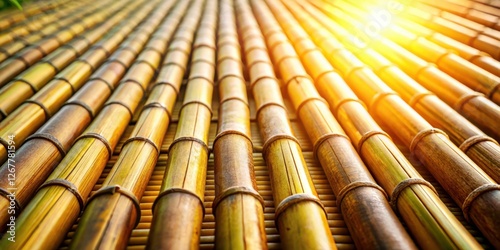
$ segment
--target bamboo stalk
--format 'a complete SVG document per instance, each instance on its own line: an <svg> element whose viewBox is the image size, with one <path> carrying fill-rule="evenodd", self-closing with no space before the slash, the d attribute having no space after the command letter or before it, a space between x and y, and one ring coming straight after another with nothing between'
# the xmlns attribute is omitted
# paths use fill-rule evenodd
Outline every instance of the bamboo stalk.
<svg viewBox="0 0 500 250"><path fill-rule="evenodd" d="M390 60L418 82L424 87L435 94L441 99L473 123L484 132L489 135L498 140L500 139L500 131L497 129L500 118L500 107L495 104L478 93L465 86L450 76L395 43L383 37L371 41L370 46ZM329 8L327 5L321 4L326 14L338 17L337 21L348 27L354 28L356 21L349 16L335 8ZM330 31L334 32L331 28Z"/></svg>
<svg viewBox="0 0 500 250"><path fill-rule="evenodd" d="M130 32L132 28L129 22L125 21L116 27L112 32L83 55L67 67L31 98L26 101L0 124L0 142L4 144L3 135L16 135L15 142L19 145L48 119L55 114L64 103L67 100L72 96L74 92L80 89L95 69L102 65L107 55L114 51L125 37L124 35ZM74 60L66 56L74 54L62 51L60 56L48 58L46 63L38 64L42 66L66 64ZM84 47L88 47L87 40L94 41L106 31L106 28L101 30L93 30L91 34L92 38L83 39L74 47L81 48L82 43ZM124 17L131 14L129 13L134 10L134 5L130 5L122 14L114 16L117 18L108 19L109 23L106 26L116 25ZM29 73L30 79L42 81L41 83L48 81L50 78L40 80L39 75L36 70ZM6 146L0 147L0 160L5 160L6 156ZM24 114L31 114L25 117Z"/></svg>
<svg viewBox="0 0 500 250"><path fill-rule="evenodd" d="M71 2L67 4L62 5L62 7L57 9L57 11L53 11L48 13L41 13L42 17L36 16L37 18L30 19L20 24L2 32L0 35L0 47L17 40L22 40L26 36L38 32L43 29L46 25L50 25L52 23L57 23L57 21L73 14L77 13L85 2L81 1L75 3Z"/></svg>
<svg viewBox="0 0 500 250"><path fill-rule="evenodd" d="M23 41L16 42L8 45L0 52L0 62L4 62L0 66L0 86L4 85L18 74L38 61L45 55L49 54L75 37L84 31L93 27L103 22L112 15L120 12L119 10L124 6L124 2L114 2L106 6L107 1L104 1L104 6L100 4L98 9L86 13L87 15L83 17L75 19L72 18L70 23L57 31L49 37L44 38L35 36L26 38L31 47L26 47L27 43Z"/></svg>
<svg viewBox="0 0 500 250"><path fill-rule="evenodd" d="M198 248L200 241L200 230L205 211L203 202L207 163L209 154L208 144L208 132L211 116L211 106L215 68L216 31L217 23L217 1L196 1L191 7L190 12L182 24L178 34L179 38L191 40L198 22L199 23L193 43L192 55L186 93L184 98L174 142L169 146L169 155L160 192L153 205L153 219L146 249L179 249Z"/></svg>
<svg viewBox="0 0 500 250"><path fill-rule="evenodd" d="M284 27L308 71L317 84L318 89L330 103L333 111L351 139L377 180L391 196L391 204L407 223L410 230L421 246L437 246L447 244L453 246L457 244L468 245L473 239L458 221L454 217L433 191L432 186L425 181L405 158L386 134L368 114L361 103L314 45L291 15L278 7L274 7L282 11L274 13L280 19L288 21ZM315 34L322 33L319 29L313 25L313 20L307 20L298 6L286 1L287 6L300 21L312 25L305 28ZM427 219L415 222L416 215ZM323 36L315 35L320 40L329 40ZM456 236L449 236L445 231L451 232ZM366 232L361 236L365 237ZM294 57L298 60L298 56Z"/></svg>
<svg viewBox="0 0 500 250"><path fill-rule="evenodd" d="M368 68L346 49L342 47L336 39L330 37L328 42L334 45L330 46L324 42L320 45L331 63L339 69L346 78L348 84L360 97L365 103L369 103L369 109L374 116L382 121L393 132L428 169L453 199L457 203L461 205L465 217L476 224L481 231L490 241L494 245L500 244L499 238L500 230L500 186L485 173L452 143L442 131L434 128L420 116ZM462 180L457 182L455 178Z"/></svg>
<svg viewBox="0 0 500 250"><path fill-rule="evenodd" d="M279 88L278 81L275 76L272 65L267 54L266 46L251 8L247 1L237 1L236 5L238 13L238 27L246 60L246 64L250 78L250 85L256 102L258 123L264 143L262 154L269 169L275 207L275 221L276 227L279 231L283 249L336 249L335 245L329 229L323 205L318 198L297 140L292 133ZM256 56L252 56L252 51L261 52ZM261 58L267 59L262 62Z"/></svg>
<svg viewBox="0 0 500 250"><path fill-rule="evenodd" d="M67 232L85 204L84 197L87 197L98 179L106 163L111 156L114 148L125 129L147 88L152 77L150 73L158 66L165 51L161 51L162 48L157 48L162 55L152 56L145 50L139 56L140 60L136 61L103 109L73 146L66 156L41 187L24 211L17 219L16 242L11 242L5 237L0 242L0 246L14 249L27 247L54 248L64 239L64 235L56 232ZM157 9L163 11L168 2L163 2L162 6ZM155 18L163 18L165 13L159 13ZM169 38L159 36L165 43ZM159 30L155 34L163 34L164 30ZM153 39L148 44L157 44Z"/></svg>
<svg viewBox="0 0 500 250"><path fill-rule="evenodd" d="M263 199L256 191L257 187L254 174L252 150L252 142L250 132L250 113L246 89L246 83L244 78L233 3L228 0L220 2L217 51L217 72L220 101L219 112L218 133L214 141L215 177L216 197L212 206L216 220L215 245L217 249L267 249L263 210L264 206Z"/></svg>
<svg viewBox="0 0 500 250"><path fill-rule="evenodd" d="M328 27L329 30L336 30L336 37L347 47L352 51L358 51L357 56L363 62L371 67L374 71L388 86L394 90L414 109L426 120L434 126L445 131L449 135L451 140L490 176L497 182L500 182L500 152L500 147L497 142L487 136L480 130L456 112L433 94L426 89L422 87L414 80L373 49L369 48L362 48L361 44L352 42L355 38L340 26L330 23L326 17L320 13L314 12L324 27ZM337 36L340 32L343 36Z"/></svg>
<svg viewBox="0 0 500 250"><path fill-rule="evenodd" d="M15 10L8 12L3 13L0 16L0 30L4 30L16 24L41 13L54 9L62 5L67 4L67 0L61 1L54 1L38 3L30 4L24 7L22 12Z"/></svg>
<svg viewBox="0 0 500 250"><path fill-rule="evenodd" d="M141 219L139 205L140 200L155 166L159 153L159 149L170 122L170 118L182 80L188 57L170 57L176 50L169 50L165 57L164 66L160 72L160 77L152 88L150 96L143 109L133 132L122 149L119 157L99 190L92 195L82 216L75 234L72 240L70 248L77 249L83 247L114 249L124 249L132 230ZM187 8L189 1L181 1L171 12L165 23L169 25L169 29L163 29L162 37L172 37L176 27L179 23ZM172 76L166 73L177 71L179 72ZM149 48L156 50L157 46Z"/></svg>

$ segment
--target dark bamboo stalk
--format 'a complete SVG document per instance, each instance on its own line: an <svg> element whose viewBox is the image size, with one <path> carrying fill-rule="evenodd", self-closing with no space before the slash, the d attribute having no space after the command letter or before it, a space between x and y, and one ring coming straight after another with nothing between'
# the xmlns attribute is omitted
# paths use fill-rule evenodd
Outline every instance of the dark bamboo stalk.
<svg viewBox="0 0 500 250"><path fill-rule="evenodd" d="M366 64L370 66L374 71L388 86L394 90L414 109L430 123L437 128L442 129L449 135L451 140L490 176L497 182L500 182L500 147L496 141L488 137L480 130L429 91L421 86L414 80L376 51L370 48L363 48L361 44L357 43L353 43L355 37L341 27L332 23L326 16L316 11L314 14L320 23L330 31L347 47L352 51L357 51L357 57Z"/></svg>
<svg viewBox="0 0 500 250"><path fill-rule="evenodd" d="M267 249L267 245L263 213L264 207L263 199L256 190L256 181L253 167L252 144L250 132L250 113L246 89L246 83L244 78L233 3L229 0L225 0L220 3L217 51L217 72L220 101L219 112L218 134L213 144L215 167L215 199L212 207L216 220L215 245L217 249Z"/></svg>
<svg viewBox="0 0 500 250"><path fill-rule="evenodd" d="M111 33L96 44L76 61L68 66L31 98L26 101L0 124L0 143L5 144L5 140L2 139L4 134L16 135L15 142L19 145L46 121L57 112L62 105L79 89L80 89L95 69L99 67L105 61L107 56L115 50L124 39L124 34L128 33L132 30L130 22L121 20L130 15L136 5L132 4L127 7L121 14L115 16L107 21L106 28L91 31L85 38L78 41L72 49L68 48L60 53L53 57L49 57L44 63L38 64L42 66L55 65L59 65L63 66L74 60L76 48L85 51L89 46L88 41L95 41L109 29L120 22L122 22ZM23 82L30 82L37 81L40 83L47 82L53 75L47 76L41 79L36 70L30 72ZM0 147L0 160L4 160L6 156L6 146Z"/></svg>
<svg viewBox="0 0 500 250"><path fill-rule="evenodd" d="M474 240L456 219L450 219L453 215L439 199L433 190L432 186L423 179L397 148L387 135L370 116L362 104L332 67L291 15L282 8L275 8L281 11L274 14L285 21L280 22L292 41L287 45L293 48L292 43L300 56L295 56L296 60L302 57L304 65L315 81L318 89L331 105L332 110L358 150L377 180L391 196L391 206L409 223L408 227L420 245L429 247L447 244L451 246L459 245L468 246L477 244ZM284 2L293 13L304 25L307 31L312 32L319 41L328 39L312 21L307 19L300 7L292 2ZM415 221L416 215L426 220ZM291 67L282 64L283 69ZM453 232L451 237L446 231ZM275 49L280 49L278 44Z"/></svg>
<svg viewBox="0 0 500 250"><path fill-rule="evenodd" d="M349 85L368 106L371 113L391 130L429 170L438 181L456 202L461 205L464 215L469 221L474 222L493 245L500 245L500 190L500 186L487 175L450 141L445 133L438 129L434 128L420 116L377 76L349 51L342 47L336 39L330 37L326 43L323 39L320 46L327 55L330 62L342 72ZM354 21L351 17L350 22Z"/></svg>
<svg viewBox="0 0 500 250"><path fill-rule="evenodd" d="M242 42L246 60L246 64L250 78L250 84L256 103L257 117L261 134L264 144L262 153L269 168L275 206L275 223L280 235L282 247L288 249L336 249L329 227L323 205L317 197L316 191L313 185L297 139L293 135L281 95L278 82L275 76L259 26L247 1L241 0L236 3L238 14L238 28ZM256 57L252 51L258 54Z"/></svg>
<svg viewBox="0 0 500 250"><path fill-rule="evenodd" d="M71 243L70 248L76 249L86 247L108 249L124 249L132 230L139 222L141 213L139 202L159 157L159 151L168 127L173 109L187 63L188 57L172 57L176 50L169 50L165 56L164 65L156 82L153 86L149 98L146 102L140 116L130 137L125 143L117 160L100 189L90 197L86 208L80 220L79 225ZM180 22L188 6L189 1L180 1L171 12L164 23L169 26L159 28L164 32L160 35L166 37L172 37L176 27ZM157 46L145 48L157 50ZM170 1L172 5L176 1Z"/></svg>
<svg viewBox="0 0 500 250"><path fill-rule="evenodd" d="M150 40L147 46L154 46L158 53L153 56L146 50L140 54L139 58L128 72L115 92L103 109L86 130L77 140L66 156L41 187L23 212L17 219L18 229L16 233L16 242L10 242L5 236L0 242L0 247L8 247L12 249L37 247L42 248L55 248L64 238L64 234L71 226L85 204L85 199L89 194L99 177L120 138L145 92L153 75L154 69L159 66L162 57L166 49L166 43L169 38L161 36L165 31L159 30L155 33L165 46L159 48L157 39ZM154 16L161 20L165 15L169 2L163 2Z"/></svg>
<svg viewBox="0 0 500 250"><path fill-rule="evenodd" d="M86 30L90 29L103 22L114 14L119 13L121 8L123 8L126 2L113 2L108 5L106 0L104 5L100 4L98 9L94 9L90 12L86 12L86 16L79 18L71 18L69 24L55 31L53 35L42 39L41 36L31 36L25 39L29 42L19 41L8 45L0 51L0 82L0 86L4 85L24 70L28 68L42 58L68 42ZM28 43L33 46L26 47Z"/></svg>

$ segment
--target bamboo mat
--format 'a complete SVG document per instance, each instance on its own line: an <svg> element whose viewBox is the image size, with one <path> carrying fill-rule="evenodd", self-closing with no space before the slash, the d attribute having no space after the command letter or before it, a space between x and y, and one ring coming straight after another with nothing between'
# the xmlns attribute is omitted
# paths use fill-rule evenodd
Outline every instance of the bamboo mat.
<svg viewBox="0 0 500 250"><path fill-rule="evenodd" d="M331 189L324 172L318 161L314 157L312 151L312 145L306 134L302 124L297 118L288 98L285 101L293 130L295 135L299 141L312 179L320 199L324 205L328 215L328 223L338 249L352 249L356 248L336 203L336 198ZM162 145L160 157L143 196L141 200L141 210L142 216L138 227L133 230L126 249L145 249L152 218L152 205L158 194L165 170L167 158L167 150L173 140L176 129L185 88L183 86L172 116L172 120ZM280 237L274 223L274 205L267 166L261 154L254 149L253 157L258 191L265 200L265 208L264 213L267 239L269 249L280 249ZM433 184L442 200L452 212L485 249L494 249L474 225L469 224L464 218L461 210L420 162L411 155L406 147L398 142L398 146L426 180ZM215 196L214 186L213 153L209 159L205 192L205 200L206 214L202 226L200 242L200 249L214 249L215 220L212 211L212 202ZM134 127L136 119L134 119L125 132L116 148L113 156L108 163L93 191L98 190L117 159L123 144L128 138ZM250 100L251 116L252 142L257 149L263 145L255 117L255 105L252 97ZM216 135L217 121L218 95L214 94L213 104L214 110L209 135L209 143L210 149ZM59 249L67 249L78 225L77 220Z"/></svg>

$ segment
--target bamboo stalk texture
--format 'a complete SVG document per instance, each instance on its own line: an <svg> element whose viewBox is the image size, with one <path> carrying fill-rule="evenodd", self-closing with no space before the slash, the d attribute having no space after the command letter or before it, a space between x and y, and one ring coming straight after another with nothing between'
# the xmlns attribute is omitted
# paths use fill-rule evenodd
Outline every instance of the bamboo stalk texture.
<svg viewBox="0 0 500 250"><path fill-rule="evenodd" d="M147 245L147 249L188 249L195 248L199 245L201 224L205 213L204 200L204 191L209 153L208 142L208 132L212 114L211 108L215 71L217 12L218 8L217 1L196 1L192 5L189 13L180 28L179 41L192 41L192 54L186 92L181 109L178 125L174 141L170 146L168 151L169 155L164 177L159 194L152 208L153 212L153 219ZM196 36L191 40L196 29Z"/></svg>
<svg viewBox="0 0 500 250"><path fill-rule="evenodd" d="M215 175L216 197L213 203L213 212L216 218L215 245L217 249L267 249L264 219L264 200L256 190L256 182L254 172L250 126L250 112L246 88L246 83L243 73L242 63L233 3L228 0L220 2L217 50L217 72L220 101L219 112L218 134L213 144L213 149L215 164Z"/></svg>

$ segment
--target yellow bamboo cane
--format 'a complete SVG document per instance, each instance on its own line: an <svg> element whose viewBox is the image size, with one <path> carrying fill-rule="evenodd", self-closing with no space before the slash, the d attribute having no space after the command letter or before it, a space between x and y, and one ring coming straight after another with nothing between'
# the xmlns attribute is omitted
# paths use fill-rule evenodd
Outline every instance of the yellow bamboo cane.
<svg viewBox="0 0 500 250"><path fill-rule="evenodd" d="M32 65L61 46L65 44L82 32L95 26L101 23L114 14L119 13L125 2L115 2L110 4L110 6L100 5L98 9L95 9L80 19L75 19L63 28L58 30L51 36L40 40L42 37L34 37L27 41L29 42L20 41L7 45L0 54L0 78L0 86L4 85L18 74ZM30 43L32 47L25 47Z"/></svg>
<svg viewBox="0 0 500 250"><path fill-rule="evenodd" d="M23 7L22 13L16 10L10 11L5 12L0 15L0 30L4 30L10 27L31 17L44 12L49 11L67 3L67 0L60 1L54 1L39 3L28 3L28 5Z"/></svg>
<svg viewBox="0 0 500 250"><path fill-rule="evenodd" d="M362 48L360 43L351 42L356 38L341 27L329 21L325 15L317 11L312 10L317 18L328 30L342 33L342 37L336 36L342 43L352 51L358 51L357 55L359 59L371 67L374 71L387 85L400 94L401 97L421 115L434 126L444 130L451 137L449 138L491 177L497 182L500 182L500 147L497 142L487 136L476 127L457 113L450 107L430 92L421 86L414 80L393 64L377 52L370 48Z"/></svg>
<svg viewBox="0 0 500 250"><path fill-rule="evenodd" d="M192 6L192 14L188 14L188 18L182 26L180 38L186 39L186 31L192 39L192 34L200 20L193 43L192 56L186 92L181 110L180 117L174 141L170 146L166 169L160 192L153 205L153 219L147 245L147 249L166 249L195 248L199 246L201 225L205 210L203 203L207 164L209 155L208 142L208 133L211 117L211 107L215 70L215 62L217 15L217 1L209 1L205 4L201 1L197 1Z"/></svg>
<svg viewBox="0 0 500 250"><path fill-rule="evenodd" d="M67 67L30 99L26 101L0 124L0 142L4 146L0 148L0 161L5 159L5 142L3 135L15 135L15 142L20 145L23 141L59 110L60 107L79 89L80 89L96 68L102 65L108 54L113 52L124 38L123 33L132 31L130 25L125 21L114 30L118 33L105 38ZM123 13L108 20L107 27L108 28L89 34L94 37L87 40L94 40L106 32L107 29L116 24L122 19L130 15L136 5L130 5ZM67 57L75 54L63 52L58 56L47 59L48 61L39 65L56 65L60 62L70 62L73 60ZM37 70L29 72L30 78L44 82L49 81L52 76L40 80ZM78 48L83 44L88 47L86 39L82 39L75 47Z"/></svg>
<svg viewBox="0 0 500 250"><path fill-rule="evenodd" d="M341 71L349 85L369 107L370 112L396 134L410 150L428 169L450 195L456 203L461 204L464 215L467 219L475 223L494 246L500 244L499 238L500 230L500 186L495 182L455 146L451 142L445 133L440 130L434 128L412 109L366 66L350 52L341 46L336 39L330 36L326 42L322 41L320 46L327 55L330 62ZM465 181L455 181L460 179Z"/></svg>
<svg viewBox="0 0 500 250"><path fill-rule="evenodd" d="M64 234L60 231L67 231L85 205L85 199L98 179L106 163L111 156L114 148L125 129L147 88L152 77L155 68L159 66L162 57L166 50L166 42L170 39L159 35L158 39L163 39L164 47L158 47L156 41L152 40L147 44L154 44L159 53L153 56L144 50L139 56L140 60L136 61L125 77L122 83L93 122L79 138L63 160L40 188L23 212L17 219L16 242L11 242L4 236L0 241L0 247L12 249L27 248L55 248L64 238ZM164 13L157 14L156 18L163 19L169 2L165 2L157 8ZM163 34L162 29L155 34Z"/></svg>
<svg viewBox="0 0 500 250"><path fill-rule="evenodd" d="M213 203L213 209L216 220L215 245L217 249L267 249L267 245L263 213L264 207L263 199L256 190L256 183L253 166L252 145L250 130L250 112L247 99L246 84L243 74L242 63L233 3L229 0L225 0L220 3L217 51L217 70L219 93L220 99L218 133L213 144L215 167L215 177L216 197Z"/></svg>
<svg viewBox="0 0 500 250"><path fill-rule="evenodd" d="M161 145L170 121L170 117L182 80L188 57L171 57L172 49L165 55L164 66L160 72L157 81L153 86L149 97L130 137L125 143L115 164L100 189L89 198L89 202L80 220L79 225L69 248L77 249L82 247L103 248L109 249L124 248L132 230L139 223L141 211L139 202L157 162ZM164 31L161 35L165 37L171 37L187 8L189 1L181 1L164 23L169 26L165 29L159 28ZM156 47L148 47L152 50L156 50Z"/></svg>
<svg viewBox="0 0 500 250"><path fill-rule="evenodd" d="M243 44L243 49L250 78L250 84L256 103L257 117L262 138L264 142L263 147L263 155L269 168L275 206L275 223L280 235L282 247L288 249L336 249L329 227L323 205L318 198L297 140L292 133L279 88L278 81L275 76L259 26L247 1L242 0L236 2L239 34Z"/></svg>
<svg viewBox="0 0 500 250"><path fill-rule="evenodd" d="M362 104L352 92L308 37L305 32L288 12L280 11L276 18L289 20L283 26L287 32L298 53L303 60L305 66L311 74L319 90L329 102L333 108L332 109L350 137L373 174L387 192L391 194L391 204L394 210L398 211L403 218L408 224L410 230L421 246L433 247L446 245L451 246L477 246L474 240L456 219L449 219L454 217L433 191L432 186L423 179L405 158L386 134L369 115ZM324 34L314 24L313 20L307 20L299 7L291 2L284 2L300 20L309 31L313 31L317 40L328 42L328 36L322 36L317 34ZM425 220L414 220L418 217L425 218Z"/></svg>

